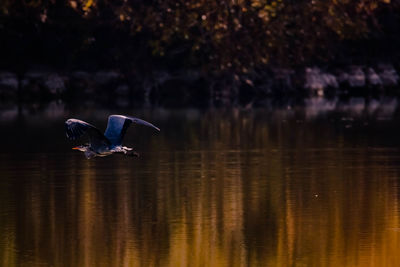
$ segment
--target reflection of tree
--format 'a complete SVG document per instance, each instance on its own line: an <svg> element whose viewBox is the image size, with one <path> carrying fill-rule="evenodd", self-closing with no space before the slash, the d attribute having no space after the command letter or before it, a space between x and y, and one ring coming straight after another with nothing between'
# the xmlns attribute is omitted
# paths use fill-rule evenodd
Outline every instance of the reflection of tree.
<svg viewBox="0 0 400 267"><path fill-rule="evenodd" d="M357 139L355 143L347 133L335 132L334 127L317 121L303 122L300 117L266 119L266 113L247 113L209 112L198 121L193 121L175 132L179 137L189 136L187 140L174 141L176 137L161 136L150 140L150 153L135 161L116 157L87 161L79 154L31 155L12 161L0 161L0 177L6 177L7 187L0 183L0 215L7 213L6 220L0 220L0 226L7 231L0 233L0 246L1 264L6 266L31 265L81 266L85 265L108 266L275 266L305 265L311 266L393 266L400 261L397 252L400 246L399 233L397 178L399 173L396 150L368 148L369 140ZM10 205L16 210L9 212Z"/></svg>

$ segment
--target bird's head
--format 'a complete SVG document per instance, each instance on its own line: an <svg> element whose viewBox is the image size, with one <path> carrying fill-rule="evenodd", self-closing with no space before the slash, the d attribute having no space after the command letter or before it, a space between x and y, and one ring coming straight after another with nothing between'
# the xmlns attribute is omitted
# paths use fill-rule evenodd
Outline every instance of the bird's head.
<svg viewBox="0 0 400 267"><path fill-rule="evenodd" d="M75 150L78 150L83 152L87 151L87 146L82 145L80 146L74 147L71 149Z"/></svg>

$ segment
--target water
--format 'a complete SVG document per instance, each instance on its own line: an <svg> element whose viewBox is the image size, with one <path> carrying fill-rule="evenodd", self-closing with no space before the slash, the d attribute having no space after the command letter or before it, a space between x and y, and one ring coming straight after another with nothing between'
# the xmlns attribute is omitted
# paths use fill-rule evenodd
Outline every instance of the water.
<svg viewBox="0 0 400 267"><path fill-rule="evenodd" d="M65 139L63 121L71 116L90 121L104 130L108 111L45 113L5 113L0 122L2 142L0 158L0 266L398 266L400 262L400 208L399 204L400 160L399 121L394 111L390 116L348 111L331 111L319 114L302 109L286 110L264 110L250 111L228 110L200 111L192 110L124 111L120 113L137 115L154 123L161 128L160 134L146 127L134 127L127 132L126 145L133 145L141 154L141 158L126 158L116 155L88 160L80 152L70 150L76 143Z"/></svg>

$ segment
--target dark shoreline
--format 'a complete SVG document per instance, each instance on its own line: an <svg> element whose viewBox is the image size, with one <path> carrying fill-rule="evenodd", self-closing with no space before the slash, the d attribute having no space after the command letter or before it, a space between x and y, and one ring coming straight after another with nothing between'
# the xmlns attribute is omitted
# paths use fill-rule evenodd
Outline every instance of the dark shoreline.
<svg viewBox="0 0 400 267"><path fill-rule="evenodd" d="M356 96L371 98L378 98L382 96L389 96L396 97L400 96L399 77L400 70L389 64L380 63L373 66L357 66L353 65L331 70L315 67L308 67L298 70L266 68L261 70L239 75L227 73L212 76L193 70L186 70L173 72L165 70L154 71L145 73L126 73L116 70L110 70L93 72L83 71L57 71L40 67L18 75L14 72L0 71L0 101L1 105L13 104L48 103L52 101L60 101L72 106L85 104L119 108L163 107L167 108L174 107L228 107L233 106L250 108L268 106L271 102L287 104L301 102L308 97L317 96L329 99L334 97L345 98Z"/></svg>

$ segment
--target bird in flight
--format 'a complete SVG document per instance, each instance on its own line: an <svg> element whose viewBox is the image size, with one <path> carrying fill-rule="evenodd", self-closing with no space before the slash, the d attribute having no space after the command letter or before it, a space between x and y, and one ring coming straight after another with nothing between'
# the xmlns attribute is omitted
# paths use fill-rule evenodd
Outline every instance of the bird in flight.
<svg viewBox="0 0 400 267"><path fill-rule="evenodd" d="M102 157L110 155L114 153L120 153L129 156L139 156L139 154L132 149L124 146L122 146L122 141L127 130L131 123L139 124L151 127L160 132L159 128L148 122L137 118L121 115L110 115L108 118L108 124L104 134L96 127L84 121L72 118L67 120L65 124L66 135L68 139L74 140L79 138L86 133L89 135L89 144L71 148L77 150L84 152L87 159L99 156Z"/></svg>

